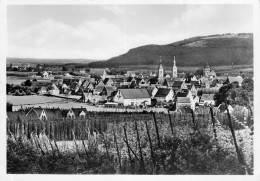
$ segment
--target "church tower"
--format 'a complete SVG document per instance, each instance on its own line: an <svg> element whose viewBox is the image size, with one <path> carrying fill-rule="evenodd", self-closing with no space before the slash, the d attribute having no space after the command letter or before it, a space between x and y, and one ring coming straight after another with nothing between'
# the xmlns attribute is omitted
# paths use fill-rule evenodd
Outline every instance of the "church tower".
<svg viewBox="0 0 260 181"><path fill-rule="evenodd" d="M209 77L210 69L209 64L208 66L208 62L204 68L204 77Z"/></svg>
<svg viewBox="0 0 260 181"><path fill-rule="evenodd" d="M175 55L174 57L174 61L173 68L172 67L173 78L177 78L177 68L175 59Z"/></svg>
<svg viewBox="0 0 260 181"><path fill-rule="evenodd" d="M158 79L163 79L164 75L164 70L162 64L161 55L160 58L160 63L158 73Z"/></svg>

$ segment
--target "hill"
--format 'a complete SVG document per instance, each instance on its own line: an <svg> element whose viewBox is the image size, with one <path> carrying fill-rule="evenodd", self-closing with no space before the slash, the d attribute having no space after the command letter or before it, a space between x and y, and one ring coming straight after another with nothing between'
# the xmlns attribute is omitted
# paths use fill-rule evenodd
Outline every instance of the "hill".
<svg viewBox="0 0 260 181"><path fill-rule="evenodd" d="M14 63L20 63L37 64L69 64L83 64L89 63L94 61L98 61L99 60L83 59L45 59L29 58L13 58L9 57L11 58L7 58L6 62L7 64Z"/></svg>
<svg viewBox="0 0 260 181"><path fill-rule="evenodd" d="M177 57L176 58L177 66L204 66L206 62L210 65L215 66L232 65L232 61L234 65L253 65L253 34L247 33L241 33L239 34L229 34L215 35L196 37L191 38L165 45L147 45L131 49L126 53L112 58L105 61L93 62L89 63L89 67L111 67L143 65L158 65L159 61L159 56L161 56L164 66L171 66L173 63L173 56Z"/></svg>

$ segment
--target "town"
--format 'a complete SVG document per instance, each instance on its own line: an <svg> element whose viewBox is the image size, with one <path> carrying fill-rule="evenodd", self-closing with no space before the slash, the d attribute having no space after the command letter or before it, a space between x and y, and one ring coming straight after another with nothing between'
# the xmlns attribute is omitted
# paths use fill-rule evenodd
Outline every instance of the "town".
<svg viewBox="0 0 260 181"><path fill-rule="evenodd" d="M81 108L85 105L96 107L105 107L105 110L113 112L117 108L123 110L138 111L151 110L159 112L168 110L182 112L190 112L190 109L195 110L199 107L203 106L215 106L214 96L224 84L235 83L241 88L244 78L252 79L252 74L242 74L242 72L236 72L231 70L230 73L219 75L207 64L201 69L193 73L178 72L177 62L174 55L171 71L166 72L164 67L162 58L159 57L157 70L153 71L140 72L136 71L126 71L120 74L112 74L108 68L103 69L99 68L90 68L87 73L85 68L72 71L54 71L50 70L40 71L43 69L40 64L33 68L28 65L16 65L10 64L9 70L17 70L7 72L7 76L28 76L22 78L27 80L18 85L7 85L7 95L18 96L24 96L33 95L63 98L80 104L76 107L72 107L68 109ZM24 107L22 105L12 105L11 111L17 111ZM32 73L36 67L39 72ZM33 104L26 107L35 107ZM86 115L87 108L83 109ZM41 109L46 108L42 104Z"/></svg>
<svg viewBox="0 0 260 181"><path fill-rule="evenodd" d="M24 4L6 3L6 18L3 22L8 27L2 27L6 33L6 50L4 47L6 81L4 81L6 110L3 114L5 134L3 141L6 148L4 156L6 180L24 179L24 174L29 181L31 174L42 174L63 175L62 179L69 178L69 174L79 174L81 179L85 179L84 175L145 175L183 175L184 180L195 180L200 175L244 175L250 180L257 180L257 162L255 148L258 139L254 118L257 114L255 104L254 83L256 76L254 66L257 59L257 40L255 15L256 3L222 3L218 4L180 2L175 3L99 2L92 1L88 3L72 4Z"/></svg>

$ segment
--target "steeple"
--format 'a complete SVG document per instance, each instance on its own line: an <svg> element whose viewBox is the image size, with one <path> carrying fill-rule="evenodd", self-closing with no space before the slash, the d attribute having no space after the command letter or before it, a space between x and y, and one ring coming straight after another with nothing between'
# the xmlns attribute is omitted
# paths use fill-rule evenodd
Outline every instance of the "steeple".
<svg viewBox="0 0 260 181"><path fill-rule="evenodd" d="M159 77L157 78L162 79L164 75L163 74L164 72L162 64L161 55L160 58L160 63L158 73L159 71L158 76Z"/></svg>
<svg viewBox="0 0 260 181"><path fill-rule="evenodd" d="M175 55L174 57L174 63L172 68L172 72L173 76L172 74L173 78L177 78L177 68L175 59Z"/></svg>

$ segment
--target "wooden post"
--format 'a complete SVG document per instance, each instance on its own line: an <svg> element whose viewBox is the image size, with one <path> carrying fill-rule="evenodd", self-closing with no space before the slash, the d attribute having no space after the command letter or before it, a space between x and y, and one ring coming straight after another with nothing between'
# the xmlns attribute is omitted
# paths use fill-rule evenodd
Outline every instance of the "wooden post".
<svg viewBox="0 0 260 181"><path fill-rule="evenodd" d="M114 128L113 129L114 139L116 147L117 154L119 163L120 171L121 173L122 169L121 162L121 158L118 146L117 141L116 134Z"/></svg>
<svg viewBox="0 0 260 181"><path fill-rule="evenodd" d="M211 106L210 107L211 118L212 120L213 126L213 130L216 141L217 140L217 136L215 124L215 118L214 120L213 110Z"/></svg>
<svg viewBox="0 0 260 181"><path fill-rule="evenodd" d="M145 122L146 128L149 142L150 146L151 155L153 163L153 171L155 167L156 166L155 159L153 152L152 142L151 139L148 127L147 122L146 120Z"/></svg>
<svg viewBox="0 0 260 181"><path fill-rule="evenodd" d="M107 144L106 136L104 132L103 133L103 138L105 139L103 139L106 151L107 157L110 158L109 155Z"/></svg>
<svg viewBox="0 0 260 181"><path fill-rule="evenodd" d="M133 154L138 161L139 161L140 165L142 165L142 163L140 159L138 157L130 146L126 141L124 138L123 140L127 145L127 146ZM144 171L147 173L148 173L146 169L144 167Z"/></svg>
<svg viewBox="0 0 260 181"><path fill-rule="evenodd" d="M235 146L238 157L239 162L244 165L244 161L242 155L240 151L237 143L236 138L232 124L230 115L227 103L227 101L225 101L225 104L227 112L229 123L229 127L231 131Z"/></svg>
<svg viewBox="0 0 260 181"><path fill-rule="evenodd" d="M173 127L171 117L169 110L168 109L168 114L169 118L170 126L172 134L173 136ZM147 124L146 121L145 123Z"/></svg>
<svg viewBox="0 0 260 181"><path fill-rule="evenodd" d="M140 159L142 163L143 167L145 167L144 160L143 161L143 156L141 146L139 135L137 122L135 120L135 126L137 137L138 146L140 154Z"/></svg>
<svg viewBox="0 0 260 181"><path fill-rule="evenodd" d="M159 149L161 147L160 144L161 146L160 142L160 138L158 129L156 117L154 111L153 114L154 120L156 131L157 136L158 144Z"/></svg>
<svg viewBox="0 0 260 181"><path fill-rule="evenodd" d="M129 159L131 166L132 171L133 169L133 167L132 160L130 152L130 148L128 147L128 153ZM127 122L124 127L123 126L125 138L127 145L128 145L128 140L127 135L126 128Z"/></svg>
<svg viewBox="0 0 260 181"><path fill-rule="evenodd" d="M194 113L192 109L191 108L192 120L194 128L194 130L197 130L197 127L195 121Z"/></svg>

